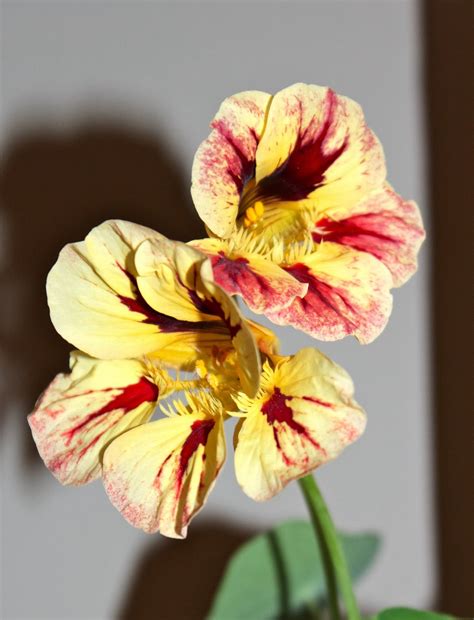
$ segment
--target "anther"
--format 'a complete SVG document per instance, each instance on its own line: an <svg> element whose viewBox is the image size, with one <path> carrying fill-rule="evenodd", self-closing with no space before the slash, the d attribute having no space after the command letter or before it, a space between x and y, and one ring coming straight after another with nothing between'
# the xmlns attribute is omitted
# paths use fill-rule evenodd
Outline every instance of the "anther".
<svg viewBox="0 0 474 620"><path fill-rule="evenodd" d="M249 207L246 211L245 216L246 214L246 218L252 222L256 222L258 218L258 216L254 207Z"/></svg>
<svg viewBox="0 0 474 620"><path fill-rule="evenodd" d="M262 216L264 213L264 205L262 201L256 201L253 207L256 214L258 218L262 217Z"/></svg>

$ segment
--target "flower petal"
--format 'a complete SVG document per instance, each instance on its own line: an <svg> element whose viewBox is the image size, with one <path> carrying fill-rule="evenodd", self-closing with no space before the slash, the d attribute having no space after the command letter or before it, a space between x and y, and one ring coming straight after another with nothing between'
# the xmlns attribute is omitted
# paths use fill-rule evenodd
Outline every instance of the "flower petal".
<svg viewBox="0 0 474 620"><path fill-rule="evenodd" d="M311 198L317 196L317 208L322 209L331 204L352 204L369 191L383 183L386 174L383 151L376 137L366 125L360 105L351 100L337 94L329 88L314 85L296 84L279 92L273 97L269 110L264 132L258 146L256 157L256 181L258 189L256 199L286 202L300 201L312 203Z"/></svg>
<svg viewBox="0 0 474 620"><path fill-rule="evenodd" d="M272 372L269 367L264 368L263 388L256 399L247 401L245 418L239 423L236 435L235 467L237 479L246 494L257 501L267 500L279 492L291 481L305 475L317 467L336 457L362 434L366 421L364 411L354 402L352 381L345 371L317 350L306 348L297 354L278 363Z"/></svg>
<svg viewBox="0 0 474 620"><path fill-rule="evenodd" d="M225 460L225 440L222 417L209 415L206 410L190 414L178 415L151 423L125 433L110 444L104 455L104 479L105 487L111 501L129 523L150 533L160 531L163 535L175 538L184 538L190 521L203 506Z"/></svg>
<svg viewBox="0 0 474 620"><path fill-rule="evenodd" d="M152 377L145 364L137 360L103 361L96 360L76 350L70 356L71 374L58 374L42 395L28 419L39 452L46 465L62 484L82 485L98 477L101 469L100 453L109 442L124 431L147 421L152 414L164 382Z"/></svg>
<svg viewBox="0 0 474 620"><path fill-rule="evenodd" d="M250 309L256 313L263 314L272 310L276 310L287 307L297 296L304 296L308 286L298 281L283 269L268 259L256 253L241 251L231 251L227 242L216 239L203 239L198 241L192 242L194 246L198 247L210 257L215 281L230 295L240 295Z"/></svg>
<svg viewBox="0 0 474 620"><path fill-rule="evenodd" d="M297 299L287 308L268 315L271 320L280 325L291 325L321 340L336 340L352 334L362 343L368 343L375 339L385 327L391 312L392 302L390 291L392 280L390 273L382 263L369 254L329 242L319 244L313 253L302 257L300 261L284 268L294 277L308 284L308 291L302 299Z"/></svg>
<svg viewBox="0 0 474 620"><path fill-rule="evenodd" d="M416 202L404 200L387 185L383 189L375 191L357 205L346 206L336 205L326 210L316 222L313 237L314 241L319 242L325 240L342 244L373 255L385 264L392 274L394 286L400 286L406 282L417 269L417 254L425 236L420 214Z"/></svg>
<svg viewBox="0 0 474 620"><path fill-rule="evenodd" d="M253 334L254 338L261 353L267 356L279 355L280 345L279 340L276 334L270 329L254 321L247 319L246 322Z"/></svg>
<svg viewBox="0 0 474 620"><path fill-rule="evenodd" d="M153 312L144 302L136 288L133 269L133 253L140 242L149 237L162 237L151 229L117 220L105 222L91 231L83 242L69 244L60 252L58 260L49 273L47 281L47 292L52 322L59 334L76 347L93 356L105 359L114 359L136 357L150 352L160 346L160 336Z"/></svg>
<svg viewBox="0 0 474 620"><path fill-rule="evenodd" d="M264 126L266 110L271 99L269 94L257 91L250 91L237 94L225 100L211 124L213 130L208 138L201 144L196 153L192 170L192 196L199 216L214 233L221 237L228 237L233 231L238 211L240 196L245 183L254 175L256 148Z"/></svg>

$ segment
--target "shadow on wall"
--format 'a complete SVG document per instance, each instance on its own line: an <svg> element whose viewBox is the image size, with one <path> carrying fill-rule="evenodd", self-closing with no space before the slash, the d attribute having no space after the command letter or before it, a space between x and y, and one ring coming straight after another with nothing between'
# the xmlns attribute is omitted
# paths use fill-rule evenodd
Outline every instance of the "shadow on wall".
<svg viewBox="0 0 474 620"><path fill-rule="evenodd" d="M187 540L181 541L160 539L146 550L144 557L136 570L129 590L125 597L125 602L117 617L121 620L174 620L178 619L195 620L202 620L209 610L213 596L228 561L233 552L254 533L253 532L234 529L222 523L208 522L202 525L192 524Z"/></svg>
<svg viewBox="0 0 474 620"><path fill-rule="evenodd" d="M203 228L192 207L189 191L190 173L184 173L156 134L122 123L100 121L77 126L66 133L39 126L11 140L2 153L2 171L0 177L0 191L2 224L5 228L2 262L3 317L0 332L0 342L6 368L6 400L2 404L2 416L9 410L15 410L19 416L26 416L32 408L37 397L57 372L67 370L69 346L56 333L50 322L45 293L45 279L60 250L66 243L83 239L91 228L110 218L126 219L154 228L171 238L186 240L203 236ZM40 463L25 421L25 467Z"/></svg>

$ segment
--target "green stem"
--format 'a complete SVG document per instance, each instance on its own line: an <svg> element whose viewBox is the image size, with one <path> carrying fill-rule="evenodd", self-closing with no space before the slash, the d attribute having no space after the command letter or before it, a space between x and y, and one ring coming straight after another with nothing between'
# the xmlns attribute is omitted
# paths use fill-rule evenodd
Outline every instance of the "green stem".
<svg viewBox="0 0 474 620"><path fill-rule="evenodd" d="M333 522L325 502L313 476L309 475L300 479L299 482L309 510L321 553L326 582L330 612L333 620L340 620L340 616L338 604L338 586L349 620L360 620L360 615L352 587L352 582L341 544Z"/></svg>

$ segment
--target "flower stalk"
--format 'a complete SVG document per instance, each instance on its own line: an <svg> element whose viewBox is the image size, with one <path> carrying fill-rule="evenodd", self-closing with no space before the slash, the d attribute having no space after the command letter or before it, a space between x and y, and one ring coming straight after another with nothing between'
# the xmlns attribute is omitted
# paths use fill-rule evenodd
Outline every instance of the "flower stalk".
<svg viewBox="0 0 474 620"><path fill-rule="evenodd" d="M338 599L338 588L341 595L349 620L360 620L360 615L353 591L351 578L342 547L333 522L326 504L313 476L308 475L298 480L310 513L316 536L320 549L327 590L328 604L332 620L341 620Z"/></svg>

